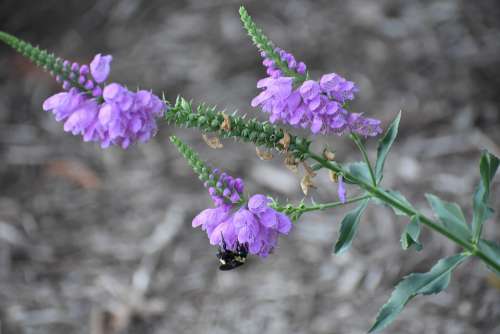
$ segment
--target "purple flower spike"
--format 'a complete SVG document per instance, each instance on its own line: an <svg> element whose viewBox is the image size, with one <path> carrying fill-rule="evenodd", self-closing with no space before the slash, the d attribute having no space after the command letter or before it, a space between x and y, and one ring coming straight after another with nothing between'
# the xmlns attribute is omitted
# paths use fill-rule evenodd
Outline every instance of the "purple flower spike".
<svg viewBox="0 0 500 334"><path fill-rule="evenodd" d="M248 249L249 253L263 257L268 256L274 249L277 246L279 234L284 235L289 233L292 227L290 219L285 215L269 207L270 200L265 196L260 194L252 195L246 205L240 202L241 198L237 192L233 192L229 202L222 197L216 194L221 189L209 188L209 192L217 208L211 209L207 209L201 212L193 221L193 227L201 226L202 230L206 230L211 245L216 245L223 246L222 241L223 239L226 245L226 249L234 251L239 245L243 245ZM238 178L234 179L235 187L239 184L243 185L243 181ZM233 178L225 173L222 174L227 179L232 180ZM228 195L228 187L223 192L224 196Z"/></svg>
<svg viewBox="0 0 500 334"><path fill-rule="evenodd" d="M112 60L112 56L110 55L102 56L101 54L97 54L92 61L90 65L90 71L92 75L92 76L97 83L101 83L105 81L107 78L110 72L110 64Z"/></svg>
<svg viewBox="0 0 500 334"><path fill-rule="evenodd" d="M380 120L365 118L359 114L352 114L343 108L347 101L354 99L355 95L359 90L355 83L347 80L336 73L323 74L319 82L312 80L305 81L298 87L294 86L294 77L285 77L272 59L266 57L265 53L261 53L264 58L263 64L266 68L267 77L258 81L257 87L263 89L251 102L251 107L260 107L262 111L269 114L270 123L281 122L296 127L308 128L314 134L328 134L332 133L340 135L347 131L353 132L366 137L381 134ZM287 63L289 69L301 75L305 75L308 67L302 62L297 62L293 55L277 47L275 50L279 55L282 61Z"/></svg>

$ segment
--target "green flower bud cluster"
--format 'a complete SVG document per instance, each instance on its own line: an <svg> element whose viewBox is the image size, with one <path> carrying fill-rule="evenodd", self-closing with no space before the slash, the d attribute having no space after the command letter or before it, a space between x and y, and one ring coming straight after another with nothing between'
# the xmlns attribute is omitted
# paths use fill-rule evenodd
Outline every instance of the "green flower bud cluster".
<svg viewBox="0 0 500 334"><path fill-rule="evenodd" d="M214 182L213 185L218 181L216 180L210 180L209 177L212 173L211 169L210 169L194 150L190 148L190 147L175 136L171 136L170 141L176 146L178 150L186 160L193 170L199 177L200 180L204 182L207 181L210 183Z"/></svg>
<svg viewBox="0 0 500 334"><path fill-rule="evenodd" d="M242 22L245 29L252 40L259 50L265 52L267 58L271 59L275 62L276 66L280 68L284 75L285 76L294 78L294 82L299 84L306 80L307 80L308 75L302 75L293 70L289 69L288 64L280 56L276 51L272 41L263 33L262 29L257 26L245 8L242 5L239 10L240 18Z"/></svg>
<svg viewBox="0 0 500 334"><path fill-rule="evenodd" d="M204 132L213 132L218 134L222 138L237 138L247 142L251 142L259 146L264 146L281 150L286 150L302 160L310 144L310 140L296 136L289 135L289 143L283 144L283 140L285 136L285 132L281 129L267 122L260 122L254 118L248 120L243 117L235 115L226 115L222 112L218 112L215 107L204 104L197 105L196 111L193 111L192 103L179 96L175 104L166 115L166 119L170 124L174 124L181 127L192 128L197 128Z"/></svg>
<svg viewBox="0 0 500 334"><path fill-rule="evenodd" d="M22 55L30 60L38 67L48 72L53 76L60 76L62 81L69 81L73 87L77 87L82 91L88 91L81 85L80 85L76 79L70 79L70 75L71 71L69 66L63 66L64 60L45 50L35 47L31 44L2 31L0 31L0 41L1 41L10 46Z"/></svg>

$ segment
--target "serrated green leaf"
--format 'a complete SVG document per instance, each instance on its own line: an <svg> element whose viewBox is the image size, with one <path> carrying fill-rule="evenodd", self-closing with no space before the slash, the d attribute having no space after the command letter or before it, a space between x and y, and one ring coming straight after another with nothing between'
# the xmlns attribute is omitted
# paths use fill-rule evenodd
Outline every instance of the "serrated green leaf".
<svg viewBox="0 0 500 334"><path fill-rule="evenodd" d="M455 235L462 239L462 240L467 241L471 239L471 232L469 226L466 222L465 218L461 209L456 203L448 202L442 200L436 196L431 194L425 194L426 197L434 212L439 219L445 227Z"/></svg>
<svg viewBox="0 0 500 334"><path fill-rule="evenodd" d="M407 276L397 284L388 301L381 309L374 324L369 332L377 332L383 329L392 322L410 300L417 295L425 295L438 293L444 290L449 284L452 271L463 261L467 258L467 255L460 254L439 260L431 269L428 273L414 273Z"/></svg>
<svg viewBox="0 0 500 334"><path fill-rule="evenodd" d="M360 218L367 206L369 199L367 199L362 201L358 207L352 211L346 214L341 223L339 237L335 245L334 250L334 254L341 254L347 250L350 246L355 236Z"/></svg>
<svg viewBox="0 0 500 334"><path fill-rule="evenodd" d="M348 170L348 172L357 178L371 184L372 183L369 169L365 162L352 162L354 163L349 163L343 166ZM352 184L346 177L344 182Z"/></svg>
<svg viewBox="0 0 500 334"><path fill-rule="evenodd" d="M411 217L411 221L405 228L401 236L401 245L404 250L406 250L413 245L418 252L424 247L420 244L418 240L420 233L420 221L419 217L415 215Z"/></svg>
<svg viewBox="0 0 500 334"><path fill-rule="evenodd" d="M380 183L383 177L383 171L386 158L389 152L392 145L397 137L399 125L401 117L401 110L393 121L392 121L385 134L379 142L377 150L377 158L375 166L375 176L378 184Z"/></svg>
<svg viewBox="0 0 500 334"><path fill-rule="evenodd" d="M484 239L480 239L478 243L478 248L489 257L489 258L494 259L497 264L498 267L500 267L500 245L492 241L486 240ZM490 267L492 266L488 266L488 268L498 275L500 275L500 271L496 270L497 269Z"/></svg>
<svg viewBox="0 0 500 334"><path fill-rule="evenodd" d="M476 243L481 235L483 223L491 217L493 210L488 206L491 182L499 166L500 160L492 154L484 150L480 160L480 173L481 177L479 185L477 187L473 196L473 219L472 223L473 239Z"/></svg>

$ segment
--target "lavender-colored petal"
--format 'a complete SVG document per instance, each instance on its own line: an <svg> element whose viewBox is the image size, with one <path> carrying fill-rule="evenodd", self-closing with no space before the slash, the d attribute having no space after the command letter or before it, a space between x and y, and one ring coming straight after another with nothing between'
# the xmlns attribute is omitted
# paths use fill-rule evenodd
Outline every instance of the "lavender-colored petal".
<svg viewBox="0 0 500 334"><path fill-rule="evenodd" d="M110 64L112 60L112 56L110 55L102 56L101 54L97 54L94 58L90 64L90 71L92 75L92 76L97 83L101 83L105 81L107 78L109 74L110 70Z"/></svg>
<svg viewBox="0 0 500 334"><path fill-rule="evenodd" d="M279 223L278 219L277 212L271 208L266 208L268 209L259 214L259 220L260 224L268 228L277 229Z"/></svg>
<svg viewBox="0 0 500 334"><path fill-rule="evenodd" d="M66 103L68 96L69 93L65 92L61 92L51 96L44 101L42 106L43 110L48 111L55 109L59 107L63 104Z"/></svg>
<svg viewBox="0 0 500 334"><path fill-rule="evenodd" d="M292 223L288 216L282 213L277 213L278 219L278 225L277 230L282 234L288 234L290 231L292 227Z"/></svg>
<svg viewBox="0 0 500 334"><path fill-rule="evenodd" d="M103 98L108 102L118 101L121 97L121 96L125 89L123 86L117 83L112 83L107 85L106 85L103 90Z"/></svg>
<svg viewBox="0 0 500 334"><path fill-rule="evenodd" d="M339 175L338 180L338 196L341 202L344 203L346 202L346 191L342 175Z"/></svg>
<svg viewBox="0 0 500 334"><path fill-rule="evenodd" d="M271 201L264 195L260 194L256 194L251 197L250 198L248 202L248 207L251 212L257 214L261 213L267 210L268 208L268 203Z"/></svg>

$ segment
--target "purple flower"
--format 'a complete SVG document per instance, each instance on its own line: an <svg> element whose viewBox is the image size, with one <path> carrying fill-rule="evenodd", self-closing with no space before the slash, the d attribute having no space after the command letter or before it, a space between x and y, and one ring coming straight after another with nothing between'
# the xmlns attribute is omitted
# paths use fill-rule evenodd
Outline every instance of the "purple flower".
<svg viewBox="0 0 500 334"><path fill-rule="evenodd" d="M112 60L112 56L110 55L102 56L101 54L97 54L94 58L90 64L90 71L94 80L98 83L104 82L107 78L110 72L110 64Z"/></svg>
<svg viewBox="0 0 500 334"><path fill-rule="evenodd" d="M46 99L43 105L43 110L50 111L55 115L56 121L64 121L64 130L75 135L82 135L85 141L97 141L104 148L114 145L118 145L125 149L135 142L147 142L157 131L156 119L162 116L165 111L166 106L158 97L147 91L131 92L125 87L117 83L112 83L103 87L89 79L83 87L72 87L68 81L64 81L64 88L69 88L68 92L58 93ZM96 55L90 66L90 70L96 81L104 81L109 73L109 65L112 56L104 56ZM75 62L70 68L80 73L79 81L89 70L87 65L78 66ZM69 68L69 63L64 66Z"/></svg>
<svg viewBox="0 0 500 334"><path fill-rule="evenodd" d="M316 81L310 80L308 80L303 83L299 89L300 94L306 104L308 104L311 110L312 109L313 110L319 107L320 103L320 86Z"/></svg>
<svg viewBox="0 0 500 334"><path fill-rule="evenodd" d="M227 220L230 215L230 211L225 207L218 207L204 210L194 218L192 222L192 226L195 227L201 226L202 230L207 231L207 235L211 235L215 228L221 223Z"/></svg>
<svg viewBox="0 0 500 334"><path fill-rule="evenodd" d="M245 209L240 209L234 214L233 221L235 227L238 231L238 241L242 244L247 243L251 246L253 243L258 241L257 239L260 229L260 225L256 217L249 210Z"/></svg>
<svg viewBox="0 0 500 334"><path fill-rule="evenodd" d="M210 244L215 245L222 245L223 238L226 245L227 249L235 250L237 246L237 242L239 238L239 234L235 228L233 221L232 222L233 217L229 217L219 224L212 232L209 236Z"/></svg>
<svg viewBox="0 0 500 334"><path fill-rule="evenodd" d="M248 207L251 212L256 214L263 213L268 208L268 204L270 201L265 195L257 194L251 197L248 202Z"/></svg>
<svg viewBox="0 0 500 334"><path fill-rule="evenodd" d="M350 113L344 109L344 105L348 100L353 100L355 95L359 90L355 83L347 80L336 73L323 74L319 82L312 80L305 80L299 87L294 87L294 79L290 77L285 77L272 59L265 58L263 62L267 69L268 77L258 81L257 87L264 90L250 102L252 107L260 107L262 111L270 114L269 119L270 123L281 122L296 127L308 128L314 134L327 134L334 133L340 135L347 131L354 132L366 137L379 135L382 131L379 120L364 117L360 114ZM278 48L274 50L280 55L281 60L287 64L289 69L303 75L306 71L306 65L301 62L297 63L292 54ZM261 55L266 58L265 53Z"/></svg>
<svg viewBox="0 0 500 334"><path fill-rule="evenodd" d="M347 80L339 75L335 73L330 73L322 76L320 80L320 84L322 91L340 103L344 103L348 100L353 100L355 95L359 90L355 83Z"/></svg>
<svg viewBox="0 0 500 334"><path fill-rule="evenodd" d="M344 176L340 175L338 177L338 196L341 202L344 203L346 202L346 191L345 186L343 181L343 177Z"/></svg>
<svg viewBox="0 0 500 334"><path fill-rule="evenodd" d="M257 83L257 88L267 88L251 101L251 105L254 107L260 105L264 105L271 100L278 101L282 101L288 97L292 91L292 85L293 79L288 77L273 78L269 77L261 80Z"/></svg>
<svg viewBox="0 0 500 334"><path fill-rule="evenodd" d="M238 244L247 246L249 253L263 257L268 256L277 245L279 235L285 235L289 233L292 227L291 220L285 215L268 206L270 201L265 195L257 194L249 198L248 204L237 208L233 205L227 203L212 209L206 209L196 216L193 221L193 227L201 226L206 232L211 244L222 246L222 241L226 242L226 248L233 251L237 248Z"/></svg>
<svg viewBox="0 0 500 334"><path fill-rule="evenodd" d="M359 134L365 137L376 136L382 133L383 131L381 127L381 121L376 119L363 117L360 113L350 113L347 118L347 122L349 127L351 131Z"/></svg>

